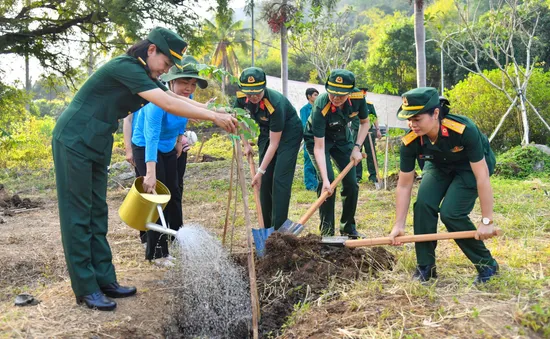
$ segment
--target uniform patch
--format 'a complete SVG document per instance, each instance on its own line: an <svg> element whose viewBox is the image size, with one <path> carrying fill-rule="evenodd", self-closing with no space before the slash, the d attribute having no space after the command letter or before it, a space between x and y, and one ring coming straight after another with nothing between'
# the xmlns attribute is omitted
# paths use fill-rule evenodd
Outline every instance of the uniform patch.
<svg viewBox="0 0 550 339"><path fill-rule="evenodd" d="M274 108L267 98L264 98L263 101L269 112L271 115L275 110Z"/></svg>
<svg viewBox="0 0 550 339"><path fill-rule="evenodd" d="M405 146L407 146L411 143L417 138L418 138L418 135L412 131L410 132L402 138L402 141Z"/></svg>
<svg viewBox="0 0 550 339"><path fill-rule="evenodd" d="M362 92L355 92L351 93L349 98L352 99L364 99L365 96L364 95Z"/></svg>
<svg viewBox="0 0 550 339"><path fill-rule="evenodd" d="M464 131L466 127L467 126L463 124L447 118L444 118L442 121L442 125L450 129L451 130L460 134L463 134Z"/></svg>
<svg viewBox="0 0 550 339"><path fill-rule="evenodd" d="M255 82L255 78L253 76L249 76L247 80L249 84L250 83L254 83Z"/></svg>
<svg viewBox="0 0 550 339"><path fill-rule="evenodd" d="M339 76L335 79L336 84L337 83L338 83L342 84L343 82L343 78Z"/></svg>
<svg viewBox="0 0 550 339"><path fill-rule="evenodd" d="M244 98L246 97L246 93L245 95L242 91L237 91L236 94L237 98Z"/></svg>
<svg viewBox="0 0 550 339"><path fill-rule="evenodd" d="M323 108L321 112L323 116L327 116L326 115L330 109L331 108L331 104L330 102L326 104L324 108Z"/></svg>
<svg viewBox="0 0 550 339"><path fill-rule="evenodd" d="M462 146L455 146L452 150L451 148L451 152L454 153L460 152L465 148Z"/></svg>
<svg viewBox="0 0 550 339"><path fill-rule="evenodd" d="M347 117L352 118L358 115L359 114L358 110L357 112L354 112Z"/></svg>

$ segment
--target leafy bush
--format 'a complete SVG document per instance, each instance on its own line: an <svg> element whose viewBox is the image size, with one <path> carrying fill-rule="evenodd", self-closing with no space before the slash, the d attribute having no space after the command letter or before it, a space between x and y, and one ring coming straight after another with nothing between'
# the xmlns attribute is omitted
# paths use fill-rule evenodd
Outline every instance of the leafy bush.
<svg viewBox="0 0 550 339"><path fill-rule="evenodd" d="M550 176L550 156L531 145L524 147L518 146L513 148L497 157L497 163L495 169L495 175L506 178L518 179L522 179L530 177L546 177Z"/></svg>
<svg viewBox="0 0 550 339"><path fill-rule="evenodd" d="M452 112L470 117L484 133L489 134L493 132L502 117L509 107L511 103L502 92L495 89L480 76L471 73L466 79L460 82L452 89L446 92L451 104ZM526 91L528 98L547 122L550 122L550 109L547 104L550 100L550 93L547 89L550 85L550 72L546 72L541 68L535 68ZM518 105L506 119L498 133L491 143L492 148L496 150L504 150L520 144L523 133L521 115ZM550 133L535 114L529 109L527 114L529 119L530 135L530 140L538 144L550 144ZM497 70L484 71L484 75L496 84L502 83L501 71ZM512 87L506 89L512 98L516 95Z"/></svg>
<svg viewBox="0 0 550 339"><path fill-rule="evenodd" d="M49 100L43 99L33 100L33 103L36 107L38 111L38 115L42 117L45 116L51 116L57 118L65 110L69 103L69 101L59 100L60 99Z"/></svg>
<svg viewBox="0 0 550 339"><path fill-rule="evenodd" d="M51 169L53 165L53 161L51 153L51 139L52 131L55 125L55 120L51 117L44 117L42 118L32 117L27 120L17 123L13 125L9 136L0 137L0 168L4 168L11 171L22 172L29 170L47 170Z"/></svg>

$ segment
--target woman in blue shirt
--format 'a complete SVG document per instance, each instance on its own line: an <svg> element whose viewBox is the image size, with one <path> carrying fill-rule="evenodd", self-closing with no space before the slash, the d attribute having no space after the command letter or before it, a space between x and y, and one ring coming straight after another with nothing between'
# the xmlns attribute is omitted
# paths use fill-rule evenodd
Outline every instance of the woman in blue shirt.
<svg viewBox="0 0 550 339"><path fill-rule="evenodd" d="M149 104L142 108L135 118L136 122L132 135L132 144L133 158L139 175L144 177L144 187L154 187L157 179L167 186L170 191L172 198L164 210L166 221L171 229L178 230L182 224L181 195L178 174L178 158L185 149L183 133L189 119L170 114L154 104ZM188 56L182 60L182 69L176 66L172 67L169 72L161 76L161 80L168 82L172 91L180 96L189 97L195 90L197 85L201 88L206 88L208 84L206 80L198 75L197 62L194 58ZM172 264L165 259L169 257L167 236L157 232L147 231L146 259L153 260L158 264L166 266Z"/></svg>

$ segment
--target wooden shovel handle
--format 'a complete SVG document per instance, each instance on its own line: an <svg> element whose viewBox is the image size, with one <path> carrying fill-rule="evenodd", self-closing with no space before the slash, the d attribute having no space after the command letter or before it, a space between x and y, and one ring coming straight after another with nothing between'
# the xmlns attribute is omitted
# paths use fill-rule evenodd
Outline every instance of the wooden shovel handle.
<svg viewBox="0 0 550 339"><path fill-rule="evenodd" d="M451 232L445 233L426 234L418 235L414 235L400 236L395 238L399 243L422 242L453 239L463 239L474 238L477 232L474 230L472 231ZM377 238L354 240L346 240L343 244L347 247L377 246L380 245L391 245L392 243L390 237L381 237ZM500 236L504 232L499 228L495 228L492 236Z"/></svg>
<svg viewBox="0 0 550 339"><path fill-rule="evenodd" d="M376 155L376 151L375 151L371 135L371 132L368 132L367 135L369 141L371 152L373 159L374 164L376 173L377 182L380 182L379 171L377 159Z"/></svg>
<svg viewBox="0 0 550 339"><path fill-rule="evenodd" d="M259 189L256 185L253 189L254 193L254 197L258 219L258 223L260 228L265 228L263 220L263 216L260 202L259 193ZM251 176L253 179L256 174L256 170L254 161L253 156L250 152L247 157L250 169Z"/></svg>
<svg viewBox="0 0 550 339"><path fill-rule="evenodd" d="M306 212L300 219L298 222L299 224L304 225L314 213L323 203L329 196L329 192L325 191L319 197L316 201ZM354 166L354 161L352 160L340 173L333 181L330 186L333 193L336 187ZM363 158L367 155L363 154Z"/></svg>

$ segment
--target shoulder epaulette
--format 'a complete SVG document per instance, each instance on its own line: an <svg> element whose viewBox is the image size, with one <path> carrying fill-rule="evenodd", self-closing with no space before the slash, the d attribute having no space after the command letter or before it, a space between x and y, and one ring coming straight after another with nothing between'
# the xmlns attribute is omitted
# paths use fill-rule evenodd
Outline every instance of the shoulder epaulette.
<svg viewBox="0 0 550 339"><path fill-rule="evenodd" d="M354 92L350 94L350 98L353 99L364 99L365 96L364 95L362 92Z"/></svg>
<svg viewBox="0 0 550 339"><path fill-rule="evenodd" d="M331 108L331 104L330 101L329 101L322 110L321 112L323 116L327 116L326 115L330 109Z"/></svg>
<svg viewBox="0 0 550 339"><path fill-rule="evenodd" d="M366 103L372 105L374 104L372 102L367 100Z"/></svg>
<svg viewBox="0 0 550 339"><path fill-rule="evenodd" d="M402 141L405 146L407 146L415 140L419 136L413 131L410 132L402 138Z"/></svg>
<svg viewBox="0 0 550 339"><path fill-rule="evenodd" d="M453 120L446 118L445 117L442 121L442 125L460 134L463 134L464 131L466 127L467 126L463 124Z"/></svg>
<svg viewBox="0 0 550 339"><path fill-rule="evenodd" d="M267 108L270 114L272 114L275 110L271 103L270 102L267 98L264 98L263 100L265 105Z"/></svg>
<svg viewBox="0 0 550 339"><path fill-rule="evenodd" d="M236 94L237 98L240 98L238 99L243 98L247 96L241 91L237 91Z"/></svg>

